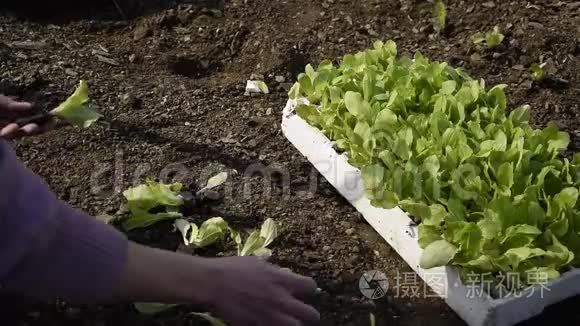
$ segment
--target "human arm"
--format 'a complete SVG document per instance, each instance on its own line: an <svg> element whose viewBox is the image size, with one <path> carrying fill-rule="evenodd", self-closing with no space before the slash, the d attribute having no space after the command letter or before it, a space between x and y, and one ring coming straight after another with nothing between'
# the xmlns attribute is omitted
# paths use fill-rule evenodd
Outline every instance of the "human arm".
<svg viewBox="0 0 580 326"><path fill-rule="evenodd" d="M215 258L200 258L142 246L128 241L122 233L57 199L44 182L21 163L5 141L0 140L0 280L4 291L12 292L43 300L59 297L74 303L105 303L141 301L194 304L203 306L232 325L301 325L301 322L316 321L319 317L315 310L300 301L300 297L313 294L316 288L314 281L285 271L252 257Z"/></svg>
<svg viewBox="0 0 580 326"><path fill-rule="evenodd" d="M128 243L126 237L115 229L58 200L42 179L30 171L19 161L7 142L0 140L0 280L3 290L43 300L48 300L58 297L81 303L90 303L105 300L119 283L125 268Z"/></svg>

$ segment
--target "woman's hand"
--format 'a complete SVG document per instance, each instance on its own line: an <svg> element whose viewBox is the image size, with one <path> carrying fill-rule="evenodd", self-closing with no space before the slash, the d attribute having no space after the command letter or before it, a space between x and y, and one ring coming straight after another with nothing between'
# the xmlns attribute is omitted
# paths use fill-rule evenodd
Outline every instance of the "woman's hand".
<svg viewBox="0 0 580 326"><path fill-rule="evenodd" d="M0 95L0 137L3 138L12 139L20 137L33 135L41 132L46 129L46 126L40 126L36 123L29 123L23 126L19 126L15 121L20 118L26 117L34 114L33 105L27 102L19 102L8 96Z"/></svg>
<svg viewBox="0 0 580 326"><path fill-rule="evenodd" d="M313 279L292 273L255 257L203 258L146 247L130 242L128 253L128 263L124 280L116 294L116 298L123 301L177 303L191 304L205 308L215 316L224 320L231 326L292 326L315 325L319 322L320 316L317 310L303 301L316 294L317 286Z"/></svg>

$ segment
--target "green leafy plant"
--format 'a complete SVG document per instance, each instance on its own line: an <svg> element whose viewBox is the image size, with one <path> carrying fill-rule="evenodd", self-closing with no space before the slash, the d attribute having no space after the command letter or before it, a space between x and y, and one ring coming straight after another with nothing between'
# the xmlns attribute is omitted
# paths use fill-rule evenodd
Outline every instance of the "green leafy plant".
<svg viewBox="0 0 580 326"><path fill-rule="evenodd" d="M227 324L223 321L215 317L208 313L198 313L194 312L192 314L202 318L209 322L211 326L227 326Z"/></svg>
<svg viewBox="0 0 580 326"><path fill-rule="evenodd" d="M441 0L436 0L434 4L433 11L433 24L435 31L439 33L443 31L444 30L446 25L447 11L445 3Z"/></svg>
<svg viewBox="0 0 580 326"><path fill-rule="evenodd" d="M134 303L133 305L138 312L144 315L156 315L166 311L179 305L176 304L151 303L150 303ZM207 321L210 325L215 326L228 326L225 322L215 317L208 313L193 312L190 314L201 318Z"/></svg>
<svg viewBox="0 0 580 326"><path fill-rule="evenodd" d="M243 241L241 233L228 226L227 222L222 217L215 217L204 221L199 228L195 224L183 219L177 219L174 223L175 228L181 233L185 245L191 245L197 248L205 247L213 244L218 241L225 239L229 233L232 239L236 242L239 256L258 256L269 257L271 254L271 250L267 248L275 239L278 235L278 226L274 220L268 219L262 224L261 229L252 231L248 237ZM176 306L175 304L151 303L134 303L134 308L142 314L153 315L163 312ZM223 321L207 313L191 313L204 319L214 326L222 326L226 325Z"/></svg>
<svg viewBox="0 0 580 326"><path fill-rule="evenodd" d="M531 65L530 70L531 74L535 81L540 81L544 79L545 77L545 69L546 63L543 63L539 64L535 63Z"/></svg>
<svg viewBox="0 0 580 326"><path fill-rule="evenodd" d="M155 315L168 310L178 305L174 304L152 303L134 303L133 305L138 312L145 315Z"/></svg>
<svg viewBox="0 0 580 326"><path fill-rule="evenodd" d="M493 49L499 46L503 41L505 37L500 31L498 26L495 26L492 31L486 32L485 35L483 33L479 32L473 35L472 38L473 43L477 45L481 44L485 44L488 49Z"/></svg>
<svg viewBox="0 0 580 326"><path fill-rule="evenodd" d="M199 190L198 193L199 194L217 187L223 184L227 181L228 175L228 173L224 172L222 172L210 178L207 183L206 186Z"/></svg>
<svg viewBox="0 0 580 326"><path fill-rule="evenodd" d="M226 238L228 233L237 245L237 252L238 256L271 256L271 250L267 248L275 239L278 235L278 227L275 221L270 218L263 222L260 230L252 230L244 240L242 233L230 227L224 219L220 217L215 217L204 221L199 228L195 224L183 219L177 219L174 223L175 227L182 235L185 246L192 246L199 248L208 246Z"/></svg>
<svg viewBox="0 0 580 326"><path fill-rule="evenodd" d="M220 217L214 217L203 222L199 228L193 223L191 223L183 219L179 219L174 222L175 227L182 235L184 243L187 246L191 245L197 248L205 247L225 238L229 232L229 227L226 221Z"/></svg>
<svg viewBox="0 0 580 326"><path fill-rule="evenodd" d="M376 319L374 314L373 313L369 313L369 320L370 326L376 326Z"/></svg>
<svg viewBox="0 0 580 326"><path fill-rule="evenodd" d="M123 194L127 201L126 205L129 210L131 215L123 224L124 228L128 230L147 227L163 220L180 218L183 216L179 211L180 206L185 204L180 192L183 187L182 183L165 184L149 180L146 183L126 190Z"/></svg>
<svg viewBox="0 0 580 326"><path fill-rule="evenodd" d="M578 189L580 182L580 154L570 160L560 155L569 145L569 136L552 123L543 129L533 129L529 123L529 105L508 110L504 84L488 88L483 80L475 80L460 69L456 69L443 62L430 61L418 52L411 58L397 56L396 43L389 41L375 43L373 48L354 54L346 54L338 66L324 60L316 69L308 65L288 94L296 103L295 112L311 125L321 130L348 157L349 163L361 170L366 195L375 207L392 208L398 206L410 214L419 225L418 243L424 250L421 260L422 267L457 266L464 275L488 273L494 282L510 287L522 287L534 283L533 279L540 271L550 280L559 276L559 272L572 263L576 266L580 259L580 235ZM506 282L501 278L508 273L519 277L518 282Z"/></svg>
<svg viewBox="0 0 580 326"><path fill-rule="evenodd" d="M88 128L99 119L103 116L93 109L90 101L88 84L85 80L81 80L75 92L65 101L49 113L63 120L72 125L84 128Z"/></svg>
<svg viewBox="0 0 580 326"><path fill-rule="evenodd" d="M268 218L262 225L261 229L252 231L244 241L241 234L231 228L231 235L237 245L238 251L238 256L271 256L271 250L267 248L275 239L278 235L278 227L274 220Z"/></svg>

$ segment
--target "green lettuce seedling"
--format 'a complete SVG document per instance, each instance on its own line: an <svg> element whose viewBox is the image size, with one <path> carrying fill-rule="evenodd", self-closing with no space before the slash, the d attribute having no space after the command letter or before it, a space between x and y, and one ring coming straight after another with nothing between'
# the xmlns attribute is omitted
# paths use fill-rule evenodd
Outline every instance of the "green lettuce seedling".
<svg viewBox="0 0 580 326"><path fill-rule="evenodd" d="M441 0L437 0L434 5L433 12L433 24L435 31L439 33L443 31L445 29L447 12L445 3Z"/></svg>
<svg viewBox="0 0 580 326"><path fill-rule="evenodd" d="M222 172L210 178L205 186L197 192L197 196L207 191L217 187L223 184L227 181L228 176L228 172Z"/></svg>
<svg viewBox="0 0 580 326"><path fill-rule="evenodd" d="M493 49L499 46L503 41L505 37L500 31L498 26L495 26L492 31L487 32L485 35L483 33L479 32L473 35L472 38L473 43L477 45L484 43L488 49Z"/></svg>
<svg viewBox="0 0 580 326"><path fill-rule="evenodd" d="M241 234L235 230L231 230L231 234L238 247L238 256L261 256L268 257L272 254L271 250L267 248L275 239L278 235L278 230L276 222L269 218L262 225L261 230L255 230L251 232L244 242Z"/></svg>
<svg viewBox="0 0 580 326"><path fill-rule="evenodd" d="M174 304L152 303L134 303L133 305L138 312L145 315L155 315L172 308L178 305Z"/></svg>
<svg viewBox="0 0 580 326"><path fill-rule="evenodd" d="M180 206L184 205L184 200L180 194L180 192L183 187L182 183L165 184L149 180L146 183L126 190L123 194L127 201L127 207L132 215L125 221L123 225L126 230L148 227L162 220L181 218L183 216L179 211Z"/></svg>
<svg viewBox="0 0 580 326"><path fill-rule="evenodd" d="M193 223L191 223L183 219L179 219L174 222L174 227L181 233L185 245L188 246L192 245L197 248L205 247L225 238L227 235L230 229L226 221L220 217L214 217L203 222L199 228Z"/></svg>
<svg viewBox="0 0 580 326"><path fill-rule="evenodd" d="M208 313L201 313L193 312L192 314L202 318L206 320L211 326L227 326L227 324L223 321L215 317Z"/></svg>
<svg viewBox="0 0 580 326"><path fill-rule="evenodd" d="M535 63L531 65L530 69L532 76L533 77L535 81L540 81L544 79L545 77L545 69L546 63L543 63L539 64Z"/></svg>
<svg viewBox="0 0 580 326"><path fill-rule="evenodd" d="M93 109L90 102L88 84L85 80L81 80L75 92L64 102L49 113L63 120L72 125L84 128L88 128L99 119L103 116Z"/></svg>

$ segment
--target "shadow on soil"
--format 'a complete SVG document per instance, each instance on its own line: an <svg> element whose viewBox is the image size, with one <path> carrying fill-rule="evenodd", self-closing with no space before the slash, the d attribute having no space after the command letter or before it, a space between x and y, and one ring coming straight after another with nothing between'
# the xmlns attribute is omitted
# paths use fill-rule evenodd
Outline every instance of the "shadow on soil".
<svg viewBox="0 0 580 326"><path fill-rule="evenodd" d="M155 13L170 8L174 7L179 4L188 4L198 7L210 9L223 9L224 4L223 0L90 0L81 2L72 0L57 0L49 1L27 0L5 0L0 3L0 13L5 11L13 15L17 18L44 24L64 24L81 20L98 20L121 21Z"/></svg>

